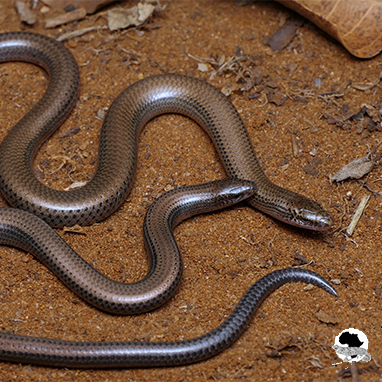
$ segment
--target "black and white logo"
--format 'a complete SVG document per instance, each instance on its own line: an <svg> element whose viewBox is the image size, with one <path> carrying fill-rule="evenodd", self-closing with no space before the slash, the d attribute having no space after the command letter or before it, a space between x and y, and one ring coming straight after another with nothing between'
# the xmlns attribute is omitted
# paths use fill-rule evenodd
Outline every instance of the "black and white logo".
<svg viewBox="0 0 382 382"><path fill-rule="evenodd" d="M352 328L348 328L341 332L335 339L335 343L332 348L336 351L337 355L341 358L343 362L357 362L362 361L367 362L371 360L371 356L368 352L368 340L365 334L361 331L357 329ZM338 363L332 365L338 365Z"/></svg>

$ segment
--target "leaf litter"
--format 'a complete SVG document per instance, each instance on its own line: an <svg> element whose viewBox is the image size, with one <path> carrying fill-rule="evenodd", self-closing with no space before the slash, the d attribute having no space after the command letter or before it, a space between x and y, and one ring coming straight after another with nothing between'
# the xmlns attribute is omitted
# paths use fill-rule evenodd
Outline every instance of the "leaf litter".
<svg viewBox="0 0 382 382"><path fill-rule="evenodd" d="M351 179L359 179L370 172L373 168L375 164L373 160L373 155L369 154L356 159L344 166L331 178L332 182L340 182L350 178Z"/></svg>

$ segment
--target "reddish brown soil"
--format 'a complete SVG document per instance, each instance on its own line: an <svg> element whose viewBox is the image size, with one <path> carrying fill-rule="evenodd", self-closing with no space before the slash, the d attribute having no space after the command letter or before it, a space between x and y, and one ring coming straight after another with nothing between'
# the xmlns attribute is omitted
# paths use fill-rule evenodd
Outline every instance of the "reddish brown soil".
<svg viewBox="0 0 382 382"><path fill-rule="evenodd" d="M180 73L204 79L219 88L237 88L234 74L225 72L210 79L212 67L207 64L209 72L201 72L192 56L208 59L234 56L238 46L252 59L241 65L251 66L259 76L254 88L247 92L236 91L230 97L242 116L264 170L274 182L315 199L327 208L335 219L335 230L328 234L317 234L289 227L243 204L229 210L190 219L175 230L185 264L184 275L179 291L164 307L151 313L134 317L118 317L103 313L81 301L67 289L33 256L12 248L0 248L0 272L1 330L20 334L85 341L122 340L170 341L196 337L217 327L231 312L242 295L253 282L271 271L299 264L295 257L303 256L307 262L303 267L316 271L336 284L340 297L334 298L320 290L297 284L283 287L264 302L246 331L234 345L213 359L186 367L127 370L71 370L0 363L0 381L255 381L339 381L344 364L334 368L332 364L340 361L332 348L335 336L350 326L367 334L372 362L359 364L364 381L381 381L382 350L381 273L381 170L378 164L364 180L367 187L354 180L333 185L328 178L347 163L380 146L380 85L361 91L349 86L353 83L375 83L381 77L381 56L365 61L354 58L340 45L310 23L304 22L290 45L279 53L264 44L265 37L273 35L286 18L296 19L297 15L275 2L189 1L166 1L167 7L140 36L135 31L111 32L102 29L66 42L81 67L81 98L69 119L41 150L36 160L36 174L50 187L65 188L75 181L86 181L91 178L96 160L98 137L102 122L97 116L97 111L108 107L121 91L141 78L161 73ZM166 190L182 185L196 184L226 176L208 136L188 118L170 115L154 119L143 131L139 144L139 164L135 185L129 198L115 214L102 223L83 228L81 234L57 232L82 256L104 274L121 281L135 281L143 277L147 269L142 233L142 225L147 205ZM19 63L7 63L0 66L0 95L1 139L41 96L48 83L47 75L36 66ZM56 37L67 31L106 23L95 14L80 22L51 30L44 30L41 18L33 28L20 24L12 3L3 0L0 4L0 31L29 30ZM364 195L371 195L369 204L350 240L343 232ZM335 124L328 124L328 116L344 116L349 111L358 112L366 104L377 125L367 115L361 122L351 119ZM77 134L62 137L77 125L80 129ZM281 105L270 102L273 93ZM117 5L128 8L133 1ZM292 140L297 144L297 152L293 152ZM336 95L320 95L337 90ZM322 313L332 317L321 318Z"/></svg>

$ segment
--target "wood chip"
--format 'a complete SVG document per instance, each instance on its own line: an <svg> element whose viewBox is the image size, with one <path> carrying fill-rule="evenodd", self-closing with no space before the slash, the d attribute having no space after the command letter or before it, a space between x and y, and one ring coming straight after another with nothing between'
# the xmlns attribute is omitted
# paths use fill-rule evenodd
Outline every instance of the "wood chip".
<svg viewBox="0 0 382 382"><path fill-rule="evenodd" d="M45 22L45 28L51 28L74 21L83 19L86 15L86 10L83 8L79 8L69 12L61 15L57 17L47 19Z"/></svg>
<svg viewBox="0 0 382 382"><path fill-rule="evenodd" d="M296 134L291 134L291 139L293 152L293 156L296 157L298 156L301 150L298 144L298 136L297 138Z"/></svg>
<svg viewBox="0 0 382 382"><path fill-rule="evenodd" d="M83 235L87 235L87 233L82 226L81 226L77 224L71 227L63 227L63 231L66 232L78 234Z"/></svg>
<svg viewBox="0 0 382 382"><path fill-rule="evenodd" d="M315 315L318 319L319 320L324 323L331 324L336 324L338 321L336 317L331 315L326 314L326 313L321 310L319 310Z"/></svg>

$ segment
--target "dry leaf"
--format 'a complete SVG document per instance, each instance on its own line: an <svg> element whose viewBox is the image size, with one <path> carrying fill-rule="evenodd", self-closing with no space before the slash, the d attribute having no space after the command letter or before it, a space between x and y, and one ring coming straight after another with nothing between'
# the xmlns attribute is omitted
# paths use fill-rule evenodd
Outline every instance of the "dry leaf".
<svg viewBox="0 0 382 382"><path fill-rule="evenodd" d="M349 178L359 179L371 171L374 166L374 162L370 157L370 155L366 155L355 160L351 162L343 167L332 177L332 181L339 182Z"/></svg>
<svg viewBox="0 0 382 382"><path fill-rule="evenodd" d="M112 9L108 11L108 25L110 30L114 30L126 28L130 26L137 26L143 24L146 20L152 16L155 10L159 11L165 9L160 5L159 0L155 1L151 0L146 0L146 2L141 2L136 6L129 9L124 9L120 8ZM156 3L154 5L150 3Z"/></svg>
<svg viewBox="0 0 382 382"><path fill-rule="evenodd" d="M314 1L310 0L277 0L282 4L294 10L314 23L340 42L349 52L355 56L362 58L370 58L378 54L382 49L382 0L318 0Z"/></svg>
<svg viewBox="0 0 382 382"><path fill-rule="evenodd" d="M30 25L33 25L36 21L36 12L29 8L27 4L22 1L16 1L15 3L16 9L20 17L21 21L22 21Z"/></svg>
<svg viewBox="0 0 382 382"><path fill-rule="evenodd" d="M136 26L142 23L138 20L139 18L138 11L138 7L134 7L130 9L123 9L119 8L108 10L108 25L110 30L116 30L126 28L131 25Z"/></svg>

